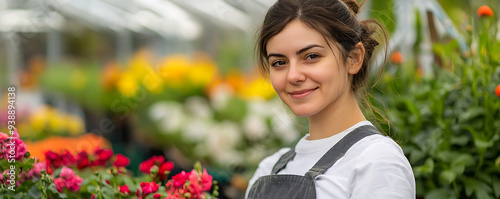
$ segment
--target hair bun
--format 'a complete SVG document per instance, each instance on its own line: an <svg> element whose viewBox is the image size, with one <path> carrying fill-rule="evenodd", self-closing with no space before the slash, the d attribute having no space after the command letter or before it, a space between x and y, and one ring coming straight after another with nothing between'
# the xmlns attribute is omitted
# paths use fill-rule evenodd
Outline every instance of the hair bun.
<svg viewBox="0 0 500 199"><path fill-rule="evenodd" d="M358 13L359 7L357 2L355 1L357 0L342 0L347 6L348 8L356 14Z"/></svg>

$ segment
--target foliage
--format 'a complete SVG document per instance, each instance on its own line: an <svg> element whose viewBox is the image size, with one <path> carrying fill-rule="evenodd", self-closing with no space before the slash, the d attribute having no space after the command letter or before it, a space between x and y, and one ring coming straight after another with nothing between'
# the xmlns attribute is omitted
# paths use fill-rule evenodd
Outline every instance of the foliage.
<svg viewBox="0 0 500 199"><path fill-rule="evenodd" d="M375 96L381 102L375 102L378 107L386 107L390 123L384 127L396 140L400 141L405 152L413 168L416 179L417 189L417 196L428 199L439 198L476 198L481 199L500 198L500 129L500 98L495 95L495 89L500 82L500 41L493 36L497 34L496 20L490 16L478 18L476 27L468 27L465 33L470 50L461 52L456 41L437 44L433 47L434 52L443 60L443 66L434 66L433 71L424 75L419 67L410 62L406 62L401 65L392 65L382 77L382 81L378 85Z"/></svg>

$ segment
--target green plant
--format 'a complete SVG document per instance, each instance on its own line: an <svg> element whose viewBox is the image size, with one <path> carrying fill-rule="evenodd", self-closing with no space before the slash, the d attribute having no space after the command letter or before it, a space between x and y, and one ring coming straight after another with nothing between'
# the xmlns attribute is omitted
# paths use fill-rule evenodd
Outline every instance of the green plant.
<svg viewBox="0 0 500 199"><path fill-rule="evenodd" d="M374 95L383 103L375 102L376 105L386 110L391 124L383 126L396 140L400 142L413 168L416 179L417 189L417 196L428 199L439 198L478 198L483 199L500 198L500 124L500 98L495 95L495 88L500 82L500 41L494 38L498 31L496 22L492 16L483 16L478 19L475 28L468 27L465 34L471 50L465 52L461 52L456 41L437 44L433 47L434 52L443 60L443 66L434 66L430 73L422 74L419 68L409 61L399 66L391 66L383 76Z"/></svg>

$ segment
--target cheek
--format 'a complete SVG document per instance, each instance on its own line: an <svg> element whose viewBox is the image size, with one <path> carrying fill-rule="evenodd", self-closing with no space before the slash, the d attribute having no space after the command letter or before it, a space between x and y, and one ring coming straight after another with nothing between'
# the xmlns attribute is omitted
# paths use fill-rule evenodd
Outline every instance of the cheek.
<svg viewBox="0 0 500 199"><path fill-rule="evenodd" d="M286 83L281 74L276 72L270 72L270 76L271 83L275 91L278 93L282 90L284 89Z"/></svg>

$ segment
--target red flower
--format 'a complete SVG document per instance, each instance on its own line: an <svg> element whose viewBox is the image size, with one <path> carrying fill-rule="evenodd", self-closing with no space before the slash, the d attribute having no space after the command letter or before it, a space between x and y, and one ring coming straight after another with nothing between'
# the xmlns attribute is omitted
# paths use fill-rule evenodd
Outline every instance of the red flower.
<svg viewBox="0 0 500 199"><path fill-rule="evenodd" d="M174 187L180 187L184 186L185 182L188 178L190 174L191 173L186 173L185 171L181 171L181 172L172 177Z"/></svg>
<svg viewBox="0 0 500 199"><path fill-rule="evenodd" d="M499 97L500 97L500 84L498 85L497 86L495 90L495 94Z"/></svg>
<svg viewBox="0 0 500 199"><path fill-rule="evenodd" d="M151 166L152 168L155 164L156 165L158 166L164 162L164 157L162 156L152 156L152 157L148 159L141 163L140 162L139 169L144 173L150 174L148 173L150 173Z"/></svg>
<svg viewBox="0 0 500 199"><path fill-rule="evenodd" d="M62 158L61 159L62 165L69 166L73 165L75 162L76 161L73 155L67 150L66 151L58 157Z"/></svg>
<svg viewBox="0 0 500 199"><path fill-rule="evenodd" d="M55 153L52 151L48 151L46 152L45 153L46 163L46 167L47 171L49 174L53 174L53 170L61 167L62 165L62 161L59 155L60 154Z"/></svg>
<svg viewBox="0 0 500 199"><path fill-rule="evenodd" d="M95 199L96 197L95 193L94 195L93 193L91 196L91 199Z"/></svg>
<svg viewBox="0 0 500 199"><path fill-rule="evenodd" d="M129 158L128 158L125 156L121 154L118 154L114 157L116 158L114 162L113 161L113 166L118 167L124 167L128 166L130 162Z"/></svg>
<svg viewBox="0 0 500 199"><path fill-rule="evenodd" d="M174 167L174 163L170 161L168 161L164 163L159 167L159 171L158 175L160 176L160 181L161 181L165 180L167 175L165 175L165 172L168 171L172 171Z"/></svg>
<svg viewBox="0 0 500 199"><path fill-rule="evenodd" d="M492 17L494 13L493 12L491 8L488 6L484 5L480 7L479 7L477 11L477 15L480 17Z"/></svg>
<svg viewBox="0 0 500 199"><path fill-rule="evenodd" d="M404 60L403 61L403 56L399 51L395 51L395 53L394 51L390 58L390 62L394 64L402 64Z"/></svg>
<svg viewBox="0 0 500 199"><path fill-rule="evenodd" d="M139 198L144 198L149 195L149 194L154 193L158 191L159 185L154 181L150 183L148 182L141 182L140 185L141 188L137 190L136 195Z"/></svg>
<svg viewBox="0 0 500 199"><path fill-rule="evenodd" d="M128 185L124 185L122 186L118 186L118 187L120 191L120 193L130 194L130 189L129 191Z"/></svg>
<svg viewBox="0 0 500 199"><path fill-rule="evenodd" d="M153 195L153 198L156 199L160 199L161 198L161 194L159 193L157 193Z"/></svg>
<svg viewBox="0 0 500 199"><path fill-rule="evenodd" d="M88 157L88 153L85 151L81 151L83 152L78 153L76 161L77 167L79 169L83 169L87 167L91 166L91 164Z"/></svg>
<svg viewBox="0 0 500 199"><path fill-rule="evenodd" d="M112 157L113 153L114 152L110 149L96 149L94 152L94 153L97 157L97 159L93 162L93 166L106 166L106 162Z"/></svg>

